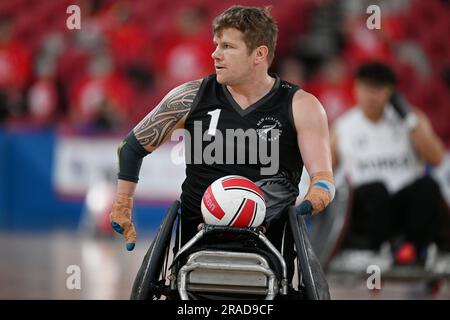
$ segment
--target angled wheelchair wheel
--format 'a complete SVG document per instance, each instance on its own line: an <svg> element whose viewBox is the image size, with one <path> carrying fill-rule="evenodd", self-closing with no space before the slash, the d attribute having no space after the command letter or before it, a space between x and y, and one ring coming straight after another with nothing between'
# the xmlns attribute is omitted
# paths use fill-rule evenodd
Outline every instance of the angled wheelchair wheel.
<svg viewBox="0 0 450 320"><path fill-rule="evenodd" d="M345 183L338 187L333 201L324 211L312 219L312 227L310 230L310 242L321 264L326 271L330 264L330 263L340 248L346 235L351 220L352 200L352 191L349 185Z"/></svg>
<svg viewBox="0 0 450 320"><path fill-rule="evenodd" d="M328 284L320 262L314 252L308 237L307 229L303 217L296 214L295 207L289 207L289 222L291 229L297 255L297 259L299 268L298 272L299 276L299 286L303 282L305 289L305 295L308 300L329 300L330 296Z"/></svg>
<svg viewBox="0 0 450 320"><path fill-rule="evenodd" d="M164 290L164 286L165 280L163 276L167 267L167 261L169 253L173 227L177 217L180 205L180 201L175 201L167 211L161 224L154 240L150 246L144 258L141 266L138 272L134 282L130 298L132 300L151 300L160 298Z"/></svg>

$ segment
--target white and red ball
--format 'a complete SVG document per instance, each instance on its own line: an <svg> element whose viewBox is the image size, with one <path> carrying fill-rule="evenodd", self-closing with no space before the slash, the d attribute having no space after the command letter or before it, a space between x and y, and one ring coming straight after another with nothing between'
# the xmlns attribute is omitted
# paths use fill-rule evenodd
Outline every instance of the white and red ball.
<svg viewBox="0 0 450 320"><path fill-rule="evenodd" d="M204 193L201 204L201 213L206 224L239 227L255 227L260 225L263 221L265 217L266 207L264 195L258 186L250 180L243 176L226 176L218 179L211 184Z"/></svg>

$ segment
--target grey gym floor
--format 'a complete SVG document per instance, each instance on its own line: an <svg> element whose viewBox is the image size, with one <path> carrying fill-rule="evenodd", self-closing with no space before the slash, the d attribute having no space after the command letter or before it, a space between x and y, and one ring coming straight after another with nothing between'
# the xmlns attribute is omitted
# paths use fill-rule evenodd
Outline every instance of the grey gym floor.
<svg viewBox="0 0 450 320"><path fill-rule="evenodd" d="M0 299L128 299L134 278L152 237L140 237L133 252L127 252L119 236L111 238L87 236L75 233L57 232L52 234L8 233L0 233ZM426 290L426 282L419 279L404 281L400 281L393 279L381 279L381 290L369 290L366 284L367 280L365 274L339 273L332 273L327 275L332 299L450 299L450 279L444 280L438 293L432 294ZM74 274L71 266L79 267L80 273L80 289L67 287L68 278Z"/></svg>

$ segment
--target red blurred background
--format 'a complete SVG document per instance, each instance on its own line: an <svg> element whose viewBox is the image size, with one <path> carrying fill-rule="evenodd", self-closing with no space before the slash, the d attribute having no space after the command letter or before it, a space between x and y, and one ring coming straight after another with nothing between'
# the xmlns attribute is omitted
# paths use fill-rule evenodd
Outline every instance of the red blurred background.
<svg viewBox="0 0 450 320"><path fill-rule="evenodd" d="M234 3L230 1L187 0L179 1L154 0L150 1L43 1L17 0L0 2L0 119L3 124L17 123L44 126L62 124L81 129L127 130L154 107L162 96L173 86L213 72L210 54L213 48L210 27L212 18ZM327 110L331 122L353 104L352 75L358 65L367 60L378 59L390 63L398 73L400 80L400 89L411 102L426 112L439 136L450 146L450 93L450 42L445 40L450 29L450 8L447 1L374 1L281 0L273 4L271 11L278 22L280 31L277 52L272 70L316 95ZM81 10L81 30L69 30L65 24L69 14L65 11L70 4L78 4ZM366 11L367 6L376 2L381 8L381 29L369 30L366 25L369 15ZM270 1L240 1L247 5L271 5Z"/></svg>

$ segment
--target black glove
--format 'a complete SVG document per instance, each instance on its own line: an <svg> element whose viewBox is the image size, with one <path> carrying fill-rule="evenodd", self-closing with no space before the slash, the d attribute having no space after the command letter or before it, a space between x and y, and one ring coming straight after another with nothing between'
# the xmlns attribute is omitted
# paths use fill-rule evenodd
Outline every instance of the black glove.
<svg viewBox="0 0 450 320"><path fill-rule="evenodd" d="M394 109L399 115L403 121L404 121L411 132L416 128L417 128L419 122L418 118L414 112L412 112L412 110L409 104L403 96L396 92L394 92L390 99L390 103L391 103Z"/></svg>
<svg viewBox="0 0 450 320"><path fill-rule="evenodd" d="M390 99L390 103L391 103L394 109L399 115L404 120L411 111L411 108L406 100L403 96L396 92L394 92L391 97Z"/></svg>

